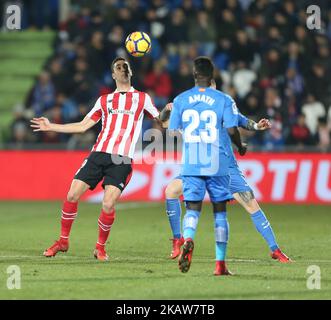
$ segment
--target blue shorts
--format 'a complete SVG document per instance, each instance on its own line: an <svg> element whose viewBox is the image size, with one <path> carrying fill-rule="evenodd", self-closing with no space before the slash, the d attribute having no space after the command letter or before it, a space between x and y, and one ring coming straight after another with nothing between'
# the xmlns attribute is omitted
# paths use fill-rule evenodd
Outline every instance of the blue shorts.
<svg viewBox="0 0 331 320"><path fill-rule="evenodd" d="M234 199L233 198L229 191L230 176L229 175L225 176L181 176L183 183L183 195L185 201L201 201L204 199L206 191L207 191L212 202L220 202L230 200Z"/></svg>
<svg viewBox="0 0 331 320"><path fill-rule="evenodd" d="M246 180L245 177L242 172L239 169L231 172L230 170L230 183L229 187L231 194L248 191L253 192Z"/></svg>

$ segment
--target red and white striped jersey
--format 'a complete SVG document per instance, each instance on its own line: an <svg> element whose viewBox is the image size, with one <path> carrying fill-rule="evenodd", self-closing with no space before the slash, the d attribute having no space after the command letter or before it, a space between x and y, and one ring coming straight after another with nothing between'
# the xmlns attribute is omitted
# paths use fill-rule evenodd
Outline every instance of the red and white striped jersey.
<svg viewBox="0 0 331 320"><path fill-rule="evenodd" d="M154 105L150 96L143 92L138 91L131 87L129 91L125 93L121 93L117 91L99 97L91 111L86 115L96 122L102 118L102 128L92 149L92 151L116 154L133 158L136 143L140 135L144 113L152 119L157 117L160 114Z"/></svg>

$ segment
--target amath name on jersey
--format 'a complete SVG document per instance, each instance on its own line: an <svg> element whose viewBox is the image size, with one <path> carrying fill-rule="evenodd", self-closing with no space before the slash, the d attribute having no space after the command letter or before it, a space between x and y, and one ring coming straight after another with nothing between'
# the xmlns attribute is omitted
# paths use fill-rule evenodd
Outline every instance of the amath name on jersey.
<svg viewBox="0 0 331 320"><path fill-rule="evenodd" d="M192 96L189 96L189 104L194 103L198 101L199 102L203 102L211 106L214 104L215 100L216 99L211 98L211 97L204 94L196 94Z"/></svg>

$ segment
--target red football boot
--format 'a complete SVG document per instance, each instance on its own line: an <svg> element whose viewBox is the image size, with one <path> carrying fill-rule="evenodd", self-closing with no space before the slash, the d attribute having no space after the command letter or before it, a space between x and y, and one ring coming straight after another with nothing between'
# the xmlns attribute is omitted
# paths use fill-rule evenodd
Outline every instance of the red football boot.
<svg viewBox="0 0 331 320"><path fill-rule="evenodd" d="M50 247L44 251L43 255L46 257L54 257L60 250L60 252L64 252L68 251L69 245L69 244L68 240L65 240L61 238L61 239L57 241Z"/></svg>
<svg viewBox="0 0 331 320"><path fill-rule="evenodd" d="M217 259L215 268L214 273L215 276L219 276L224 275L224 276L229 275L233 275L233 273L227 269L227 267L225 263L225 261L220 261L218 260Z"/></svg>
<svg viewBox="0 0 331 320"><path fill-rule="evenodd" d="M276 260L277 260L282 263L290 263L293 261L283 253L280 249L278 249L274 250L271 254L271 257Z"/></svg>
<svg viewBox="0 0 331 320"><path fill-rule="evenodd" d="M194 243L192 239L191 238L187 238L184 243L182 250L179 257L178 263L180 271L184 273L188 272L190 268L193 252L194 247Z"/></svg>
<svg viewBox="0 0 331 320"><path fill-rule="evenodd" d="M172 251L170 257L172 259L174 259L179 256L181 248L181 247L184 243L184 239L182 236L181 238L177 238L171 239L169 240L172 240Z"/></svg>
<svg viewBox="0 0 331 320"><path fill-rule="evenodd" d="M96 247L94 251L94 256L97 260L102 261L107 261L109 260L109 256L107 254L105 250L105 246L103 245L96 244Z"/></svg>

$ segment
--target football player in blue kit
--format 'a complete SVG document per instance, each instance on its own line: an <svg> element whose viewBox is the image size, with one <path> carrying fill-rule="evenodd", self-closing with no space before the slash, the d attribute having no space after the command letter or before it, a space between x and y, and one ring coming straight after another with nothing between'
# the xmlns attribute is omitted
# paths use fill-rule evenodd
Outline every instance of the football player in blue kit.
<svg viewBox="0 0 331 320"><path fill-rule="evenodd" d="M238 110L234 101L230 96L210 87L214 70L213 64L208 57L199 57L194 60L193 73L196 86L180 94L174 100L169 122L169 130L182 131L183 141L183 154L181 175L182 179L184 200L186 204L186 213L183 220L183 235L184 243L178 260L179 268L182 272L187 272L190 268L194 246L194 240L203 200L207 190L213 206L215 226L216 249L216 266L214 274L230 274L225 263L225 259L228 236L228 225L226 207L226 202L234 198L229 191L230 176L229 169L232 157L228 151L231 146L231 141L237 146L239 154L244 155L247 148L242 144L238 127Z"/></svg>
<svg viewBox="0 0 331 320"><path fill-rule="evenodd" d="M243 206L250 216L257 230L266 241L271 251L272 258L276 259L282 263L292 262L280 249L277 243L271 226L269 222L254 196L253 191L247 182L237 163L236 159L233 152L229 137L225 129L223 131L224 139L228 139L229 143L225 145L231 157L231 162L229 167L230 179L229 189L234 198ZM173 235L171 258L174 259L180 254L180 249L184 242L181 232L181 207L179 198L182 194L182 176L178 176L168 185L165 192L167 213ZM262 119L257 123L238 112L238 126L247 130L254 131L270 129L271 125L267 119ZM173 107L173 103L168 103L166 110L171 111ZM214 80L212 80L212 86L215 90L216 86Z"/></svg>

